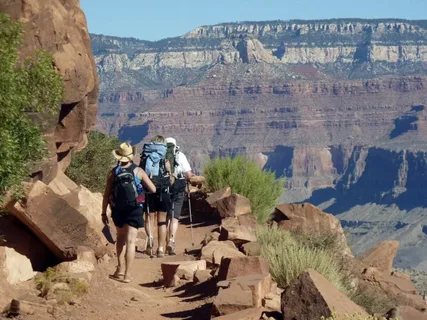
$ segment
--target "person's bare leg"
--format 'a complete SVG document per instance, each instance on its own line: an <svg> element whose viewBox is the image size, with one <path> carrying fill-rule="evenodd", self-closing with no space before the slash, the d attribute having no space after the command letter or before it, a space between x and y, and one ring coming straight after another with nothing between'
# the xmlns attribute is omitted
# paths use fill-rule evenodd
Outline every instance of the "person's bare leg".
<svg viewBox="0 0 427 320"><path fill-rule="evenodd" d="M124 225L127 230L126 245L126 253L125 257L126 267L124 278L125 283L126 282L130 282L130 272L135 256L135 250L136 240L138 229L128 225Z"/></svg>
<svg viewBox="0 0 427 320"><path fill-rule="evenodd" d="M161 253L157 255L162 257L162 253L164 256L164 252L166 245L166 235L167 231L166 224L167 212L158 212L157 214L158 228L158 253Z"/></svg>
<svg viewBox="0 0 427 320"><path fill-rule="evenodd" d="M124 257L125 253L124 247L126 244L126 230L123 226L123 228L116 227L117 232L116 247L117 257L118 263L116 271L113 276L117 277L122 276L124 273L125 265L125 261Z"/></svg>
<svg viewBox="0 0 427 320"><path fill-rule="evenodd" d="M152 225L153 216L151 213L149 217L149 214L145 213L145 230L147 235L146 254L151 256L153 253L153 223Z"/></svg>

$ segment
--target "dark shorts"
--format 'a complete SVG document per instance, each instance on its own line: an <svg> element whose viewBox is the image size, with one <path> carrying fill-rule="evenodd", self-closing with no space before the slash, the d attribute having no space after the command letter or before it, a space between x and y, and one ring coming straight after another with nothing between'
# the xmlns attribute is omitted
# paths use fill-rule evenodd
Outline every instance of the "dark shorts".
<svg viewBox="0 0 427 320"><path fill-rule="evenodd" d="M172 207L170 211L169 209L168 216L168 217L172 217L172 214L174 218L179 219L180 216L182 211L184 200L185 194L186 193L182 192L180 193L179 193L172 195Z"/></svg>
<svg viewBox="0 0 427 320"><path fill-rule="evenodd" d="M130 211L124 211L112 210L112 219L114 223L115 226L121 228L126 224L135 228L140 228L144 227L143 211L143 207L138 207Z"/></svg>
<svg viewBox="0 0 427 320"><path fill-rule="evenodd" d="M167 212L170 210L171 206L171 202L170 195L166 193L162 193L161 196L159 192L155 194L146 194L146 206L145 211L152 212Z"/></svg>

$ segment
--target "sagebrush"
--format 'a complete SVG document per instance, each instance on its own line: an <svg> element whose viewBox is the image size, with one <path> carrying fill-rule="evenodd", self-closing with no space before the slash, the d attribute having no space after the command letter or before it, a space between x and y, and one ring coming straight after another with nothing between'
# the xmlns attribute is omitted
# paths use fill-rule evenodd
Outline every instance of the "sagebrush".
<svg viewBox="0 0 427 320"><path fill-rule="evenodd" d="M204 174L208 187L212 191L217 191L227 187L231 187L232 192L245 196L250 200L253 214L257 217L258 222L262 224L269 220L277 200L284 192L284 184L283 179L277 179L273 172L263 170L253 161L242 156L238 156L234 158L217 158L209 161L204 170Z"/></svg>
<svg viewBox="0 0 427 320"><path fill-rule="evenodd" d="M42 159L46 154L45 142L41 128L31 120L32 113L39 113L41 118L50 114L55 114L59 112L63 91L62 81L54 66L53 58L46 52L38 51L32 56L20 63L18 50L22 42L22 26L20 22L12 20L7 14L0 14L0 121L1 125L0 136L0 207L7 192L17 195L21 192L22 181L29 175L30 167L34 162Z"/></svg>
<svg viewBox="0 0 427 320"><path fill-rule="evenodd" d="M112 169L116 162L111 154L112 150L117 149L120 143L118 137L111 137L96 131L91 131L88 136L88 143L85 149L78 153L74 153L70 166L67 168L66 173L73 181L86 187L92 191L97 192L104 192L106 184L106 179L109 171Z"/></svg>
<svg viewBox="0 0 427 320"><path fill-rule="evenodd" d="M87 281L80 279L70 277L65 274L58 273L54 268L48 268L44 273L40 273L36 276L34 280L36 287L40 292L40 297L46 298L54 285L58 283L62 283L67 284L67 290L59 290L54 293L56 299L59 304L63 304L68 303L82 296L88 292L88 285Z"/></svg>
<svg viewBox="0 0 427 320"><path fill-rule="evenodd" d="M303 242L297 240L290 232L284 231L276 227L259 226L256 233L258 242L261 248L261 253L269 262L270 272L274 280L280 287L285 288L302 273L309 268L316 270L332 283L336 288L345 292L349 291L344 278L340 271L340 266L333 254L326 250L312 247Z"/></svg>

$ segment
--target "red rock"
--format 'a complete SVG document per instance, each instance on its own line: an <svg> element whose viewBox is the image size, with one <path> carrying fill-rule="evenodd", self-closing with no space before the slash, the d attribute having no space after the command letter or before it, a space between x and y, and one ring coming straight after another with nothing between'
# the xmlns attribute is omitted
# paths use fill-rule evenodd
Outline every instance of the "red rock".
<svg viewBox="0 0 427 320"><path fill-rule="evenodd" d="M215 319L222 320L257 320L261 319L262 315L265 310L262 308L249 308L251 309L247 309L233 313L215 318Z"/></svg>
<svg viewBox="0 0 427 320"><path fill-rule="evenodd" d="M9 206L7 208L9 212L17 218L33 232L60 261L74 259L78 256L76 251L78 246L85 246L94 250L97 258L102 257L106 252L106 248L99 234L100 230L93 229L87 219L76 209L71 206L44 183L37 181L36 183L25 185L28 187L25 200L15 202L13 207Z"/></svg>
<svg viewBox="0 0 427 320"><path fill-rule="evenodd" d="M218 278L219 281L226 280L242 276L265 274L269 274L269 266L268 262L265 258L256 256L249 257L248 255L244 257L238 257L228 258L224 257L221 262Z"/></svg>
<svg viewBox="0 0 427 320"><path fill-rule="evenodd" d="M81 9L78 1L71 1L63 2L52 0L35 0L29 1L20 0L16 1L0 1L0 12L8 14L14 19L19 20L23 23L23 44L19 50L22 57L28 57L37 50L42 49L52 54L55 61L55 66L63 79L64 93L60 112L55 121L44 126L48 143L49 157L31 170L35 172L41 172L40 177L45 183L51 182L55 176L58 169L57 163L63 160L69 161L68 155L72 149L79 151L85 144L86 133L94 126L96 120L98 97L98 81L95 62L92 53L90 39L86 22L85 16ZM60 167L65 170L66 165Z"/></svg>
<svg viewBox="0 0 427 320"><path fill-rule="evenodd" d="M222 257L235 257L244 256L244 254L237 250L237 249L233 242L229 241L217 241L214 240L208 243L208 245L204 246L201 251L201 259L205 260L211 264L220 265Z"/></svg>
<svg viewBox="0 0 427 320"><path fill-rule="evenodd" d="M302 231L311 234L322 235L327 234L336 235L341 246L342 254L345 255L352 256L350 248L348 247L346 237L339 221L335 216L325 213L318 208L308 203L302 204L283 204L276 206L276 209L274 213L274 220L278 222L278 226L283 229L289 231Z"/></svg>
<svg viewBox="0 0 427 320"><path fill-rule="evenodd" d="M215 298L213 304L213 309L212 313L215 315L226 315L235 313L245 309L249 309L253 307L253 301L252 294L251 290L247 287L243 287L236 282L231 283L229 288L225 289L220 288L218 294Z"/></svg>
<svg viewBox="0 0 427 320"><path fill-rule="evenodd" d="M261 248L258 242L254 241L256 242L249 242L242 245L242 250L245 255L250 256L259 256L261 252Z"/></svg>
<svg viewBox="0 0 427 320"><path fill-rule="evenodd" d="M397 253L399 246L399 241L384 241L379 243L372 248L362 256L363 262L382 271L388 272L390 274L392 271L392 267L393 261Z"/></svg>
<svg viewBox="0 0 427 320"><path fill-rule="evenodd" d="M313 270L309 269L292 282L288 288L282 293L281 300L281 308L283 316L283 320L308 320L319 319L323 316L330 317L334 311L339 315L359 313L364 318L369 316L364 309L353 302L343 293L337 289L327 280L320 274Z"/></svg>
<svg viewBox="0 0 427 320"><path fill-rule="evenodd" d="M236 217L242 215L251 213L251 205L249 199L243 196L236 194L232 194L231 196L222 198L214 203L218 211L220 218L222 219L230 217Z"/></svg>
<svg viewBox="0 0 427 320"><path fill-rule="evenodd" d="M173 287L177 285L177 280L181 279L192 280L196 271L199 270L206 270L206 260L196 260L194 261L187 261L169 262L165 262L161 264L161 268L163 276L163 283L165 287Z"/></svg>
<svg viewBox="0 0 427 320"><path fill-rule="evenodd" d="M246 224L241 224L239 219L235 218L227 218L222 220L221 225L221 231L219 239L221 241L229 240L233 241L236 245L240 245L245 243L250 242L256 241L255 226L249 226ZM251 219L242 218L241 221L245 222L252 221ZM238 217L244 217L248 215L246 215Z"/></svg>
<svg viewBox="0 0 427 320"><path fill-rule="evenodd" d="M244 276L240 276L232 279L220 281L218 282L217 286L222 289L227 290L237 284L243 291L249 290L252 295L252 306L257 307L262 307L262 300L271 292L272 284L271 275L267 273L268 274L259 274Z"/></svg>
<svg viewBox="0 0 427 320"><path fill-rule="evenodd" d="M427 314L421 312L414 308L410 306L400 306L396 308L394 308L388 312L386 316L388 320L390 318L402 320L427 320Z"/></svg>
<svg viewBox="0 0 427 320"><path fill-rule="evenodd" d="M196 270L195 274L194 272L193 282L197 284L200 283L202 283L208 281L213 277L210 270Z"/></svg>
<svg viewBox="0 0 427 320"><path fill-rule="evenodd" d="M206 200L209 205L215 208L218 201L226 197L232 196L231 195L231 189L232 188L228 187L227 188L220 190L210 195Z"/></svg>

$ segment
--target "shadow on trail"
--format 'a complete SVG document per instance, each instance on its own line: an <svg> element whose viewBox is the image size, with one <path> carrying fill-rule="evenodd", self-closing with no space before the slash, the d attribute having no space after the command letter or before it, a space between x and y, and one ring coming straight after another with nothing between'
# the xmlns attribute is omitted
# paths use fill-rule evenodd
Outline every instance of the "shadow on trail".
<svg viewBox="0 0 427 320"><path fill-rule="evenodd" d="M159 280L158 281L154 281L146 283L142 283L138 285L145 288L150 288L159 289L163 288L163 281Z"/></svg>
<svg viewBox="0 0 427 320"><path fill-rule="evenodd" d="M208 303L204 305L190 310L177 312L165 313L164 313L160 315L167 318L178 319L183 319L187 320L191 319L208 320L212 317L211 316L212 303Z"/></svg>
<svg viewBox="0 0 427 320"><path fill-rule="evenodd" d="M213 278L209 280L198 284L188 283L173 290L174 293L178 293L174 296L181 298L187 298L182 300L185 302L193 302L216 296L217 292L216 284L217 280Z"/></svg>

